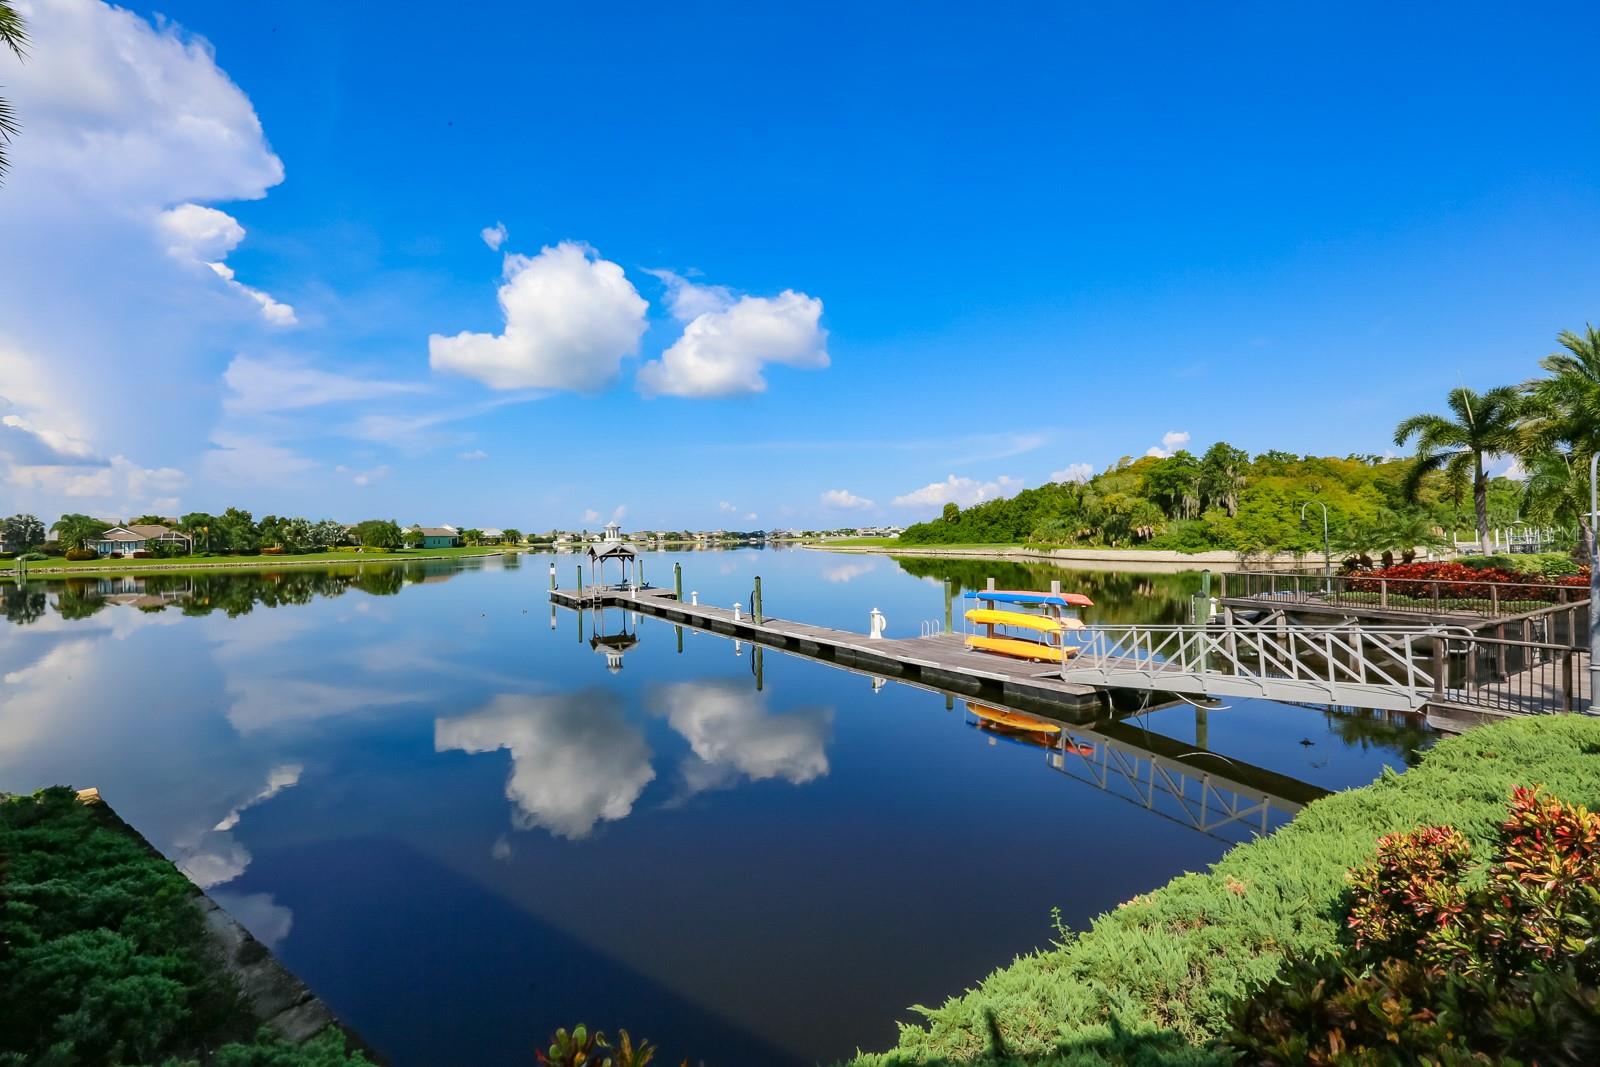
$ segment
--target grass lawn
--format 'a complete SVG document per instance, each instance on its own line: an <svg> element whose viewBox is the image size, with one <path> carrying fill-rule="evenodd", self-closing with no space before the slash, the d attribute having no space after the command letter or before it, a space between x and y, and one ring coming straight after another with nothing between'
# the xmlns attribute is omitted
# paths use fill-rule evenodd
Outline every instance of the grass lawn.
<svg viewBox="0 0 1600 1067"><path fill-rule="evenodd" d="M334 551L315 553L244 556L184 556L167 559L106 559L71 561L58 557L27 563L28 574L97 572L119 574L143 569L186 570L217 567L230 568L270 568L285 564L346 564L354 562L385 562L498 554L519 549L500 546L474 546L456 548L408 549L385 553L374 552ZM18 564L12 561L0 561L0 568L14 568Z"/></svg>
<svg viewBox="0 0 1600 1067"><path fill-rule="evenodd" d="M821 548L846 547L898 548L910 548L922 550L969 549L985 549L998 550L1011 549L1020 550L1037 547L1010 543L921 544L907 545L898 538L878 537L858 537L807 542Z"/></svg>
<svg viewBox="0 0 1600 1067"><path fill-rule="evenodd" d="M1287 955L1310 956L1332 949L1342 929L1340 904L1347 869L1371 858L1379 835L1447 821L1471 838L1475 855L1485 855L1515 785L1543 784L1565 801L1600 808L1600 718L1543 715L1483 727L1436 745L1415 768L1311 803L1284 829L1231 850L1206 873L1188 873L1095 919L1090 929L1016 960L937 1008L910 1008L916 1023L903 1023L896 1049L856 1057L856 1067L970 1063L1070 1067L1110 1064L1218 1067L1232 1062L1207 1044L1226 1027L1228 1010L1278 973ZM1041 938L1048 936L1047 916L1040 916Z"/></svg>

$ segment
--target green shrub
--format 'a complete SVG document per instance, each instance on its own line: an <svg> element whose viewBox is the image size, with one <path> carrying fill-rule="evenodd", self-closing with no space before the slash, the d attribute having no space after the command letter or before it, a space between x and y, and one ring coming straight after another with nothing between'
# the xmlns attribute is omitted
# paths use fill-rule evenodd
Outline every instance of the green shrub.
<svg viewBox="0 0 1600 1067"><path fill-rule="evenodd" d="M15 557L18 560L26 562L38 562L48 560L50 557L41 552L35 551L29 551L20 554Z"/></svg>
<svg viewBox="0 0 1600 1067"><path fill-rule="evenodd" d="M80 562L98 559L98 553L93 550L77 548L68 550L64 555L64 558L69 561Z"/></svg>
<svg viewBox="0 0 1600 1067"><path fill-rule="evenodd" d="M357 1067L371 1063L360 1051L349 1051L342 1033L331 1027L298 1047L284 1042L270 1031L263 1029L252 1044L229 1043L218 1050L214 1067Z"/></svg>
<svg viewBox="0 0 1600 1067"><path fill-rule="evenodd" d="M252 1032L254 1021L235 984L213 960L193 886L175 867L134 836L104 806L79 803L73 790L56 787L0 804L0 1067L28 1064L195 1063L233 1035ZM225 1045L213 1062L230 1067L340 1067L367 1062L360 1055L345 1056L343 1035L334 1030L297 1049L264 1035L251 1044Z"/></svg>
<svg viewBox="0 0 1600 1067"><path fill-rule="evenodd" d="M1600 1054L1600 816L1532 789L1518 788L1484 871L1470 868L1471 844L1453 827L1426 827L1380 839L1377 858L1352 872L1349 926L1354 941L1347 951L1297 966L1234 1011L1227 1046L1262 1064L1489 1063L1592 1064Z"/></svg>
<svg viewBox="0 0 1600 1067"><path fill-rule="evenodd" d="M1439 743L1413 769L1315 801L1279 831L1231 850L1206 873L1188 873L1095 919L1090 929L1050 948L1025 955L938 1007L912 1009L921 1022L902 1025L896 1050L859 1056L856 1062L881 1067L945 1062L1073 1064L1154 1062L1152 1049L1168 1057L1164 1063L1224 1064L1234 1059L1210 1043L1226 1032L1231 1010L1277 976L1290 959L1319 959L1334 953L1349 935L1343 917L1350 869L1371 860L1378 837L1432 823L1445 811L1475 850L1492 848L1505 816L1505 798L1515 786L1542 781L1553 794L1575 803L1600 805L1600 721L1581 716L1539 716L1490 725Z"/></svg>
<svg viewBox="0 0 1600 1067"><path fill-rule="evenodd" d="M1392 958L1365 972L1329 961L1295 966L1283 983L1238 1014L1229 1044L1253 1064L1363 1065L1404 1064L1466 1065L1535 1064L1544 1067L1590 1067L1600 1060L1600 995L1565 970L1504 977L1440 971Z"/></svg>
<svg viewBox="0 0 1600 1067"><path fill-rule="evenodd" d="M1563 553L1531 553L1527 554L1505 554L1461 556L1455 562L1477 570L1491 569L1538 576L1548 579L1571 576L1581 573L1582 569L1570 555Z"/></svg>

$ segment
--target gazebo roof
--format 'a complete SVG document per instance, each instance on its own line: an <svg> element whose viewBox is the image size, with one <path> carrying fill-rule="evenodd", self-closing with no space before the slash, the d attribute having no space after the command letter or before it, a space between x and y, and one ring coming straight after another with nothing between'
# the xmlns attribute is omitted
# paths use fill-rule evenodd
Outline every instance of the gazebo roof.
<svg viewBox="0 0 1600 1067"><path fill-rule="evenodd" d="M636 557L636 553L632 546L621 541L603 543L590 547L588 551L589 557L594 560L611 559L632 559Z"/></svg>

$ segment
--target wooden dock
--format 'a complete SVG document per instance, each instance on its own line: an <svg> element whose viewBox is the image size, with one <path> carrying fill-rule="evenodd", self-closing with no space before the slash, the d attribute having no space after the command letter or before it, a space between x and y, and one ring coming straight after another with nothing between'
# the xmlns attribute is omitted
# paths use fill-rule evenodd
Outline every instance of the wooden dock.
<svg viewBox="0 0 1600 1067"><path fill-rule="evenodd" d="M748 613L735 620L732 610L712 605L681 603L670 589L591 588L583 590L551 590L551 602L571 608L611 605L672 622L861 669L883 677L909 681L971 696L998 695L1013 703L1034 707L1065 721L1086 723L1099 717L1107 706L1106 694L1094 686L1064 682L1053 664L1026 662L968 650L960 633L903 639L882 638L768 616L758 623Z"/></svg>

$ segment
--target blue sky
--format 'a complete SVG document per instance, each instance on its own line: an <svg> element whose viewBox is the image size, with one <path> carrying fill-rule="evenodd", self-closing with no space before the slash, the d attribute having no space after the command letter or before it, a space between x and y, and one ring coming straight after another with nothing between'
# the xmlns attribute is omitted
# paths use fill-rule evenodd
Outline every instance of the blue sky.
<svg viewBox="0 0 1600 1067"><path fill-rule="evenodd" d="M1374 5L1011 5L826 5L766 13L744 5L628 6L593 15L577 4L438 7L171 3L119 11L90 0L25 0L37 43L26 65L0 56L0 79L26 124L0 202L1 511L221 509L549 528L591 525L619 512L628 527L827 525L903 521L1182 441L1324 453L1384 452L1394 423L1462 383L1482 387L1528 377L1559 331L1600 319L1600 95L1579 56L1600 27L1593 5L1457 5L1446 14Z"/></svg>

